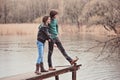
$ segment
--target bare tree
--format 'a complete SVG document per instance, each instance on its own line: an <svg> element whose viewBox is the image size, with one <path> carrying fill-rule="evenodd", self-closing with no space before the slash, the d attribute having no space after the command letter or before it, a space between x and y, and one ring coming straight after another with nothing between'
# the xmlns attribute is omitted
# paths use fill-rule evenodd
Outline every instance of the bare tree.
<svg viewBox="0 0 120 80"><path fill-rule="evenodd" d="M69 21L70 19L72 24L76 23L79 29L80 24L79 19L79 18L81 15L83 7L84 6L86 2L83 0L74 0L72 1L66 0L65 5L64 12L65 16L63 17L68 17Z"/></svg>
<svg viewBox="0 0 120 80"><path fill-rule="evenodd" d="M103 42L101 41L97 41L98 43L98 45L91 48L90 49L97 47L101 45L103 46L103 48L100 55L107 50L109 50L111 54L109 56L113 53L115 52L115 53L119 54L120 57L120 37L119 32L120 32L118 28L120 27L120 7L119 3L120 5L120 0L113 0L115 1L111 0L91 0L91 1L87 3L84 7L84 8L82 12L82 17L83 23L89 25L87 26L98 25L103 25L104 28L109 31L112 30L116 33L116 37Z"/></svg>
<svg viewBox="0 0 120 80"><path fill-rule="evenodd" d="M119 25L120 21L120 8L119 3L120 5L120 0L113 0L115 1L109 0L92 0L86 4L83 11L82 12L83 15L82 15L84 18L84 24L86 24L90 26L91 25L102 25L104 26L106 30L114 30L115 33L117 33L116 27Z"/></svg>
<svg viewBox="0 0 120 80"><path fill-rule="evenodd" d="M7 2L8 1L4 0L3 5L4 3L4 12L3 10L4 14L4 23L7 23L7 19L8 11Z"/></svg>
<svg viewBox="0 0 120 80"><path fill-rule="evenodd" d="M2 9L3 4L2 6L2 0L0 0L0 23L2 19L2 15L3 7Z"/></svg>

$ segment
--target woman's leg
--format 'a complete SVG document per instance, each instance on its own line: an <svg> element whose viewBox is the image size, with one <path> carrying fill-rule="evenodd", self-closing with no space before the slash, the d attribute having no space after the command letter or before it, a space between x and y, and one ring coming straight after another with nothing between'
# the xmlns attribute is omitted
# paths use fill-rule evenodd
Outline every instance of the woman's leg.
<svg viewBox="0 0 120 80"><path fill-rule="evenodd" d="M40 63L43 62L43 50L44 44L38 41L37 42L38 52L38 56L36 64L36 69L35 73L38 74L40 74L39 70L40 66Z"/></svg>
<svg viewBox="0 0 120 80"><path fill-rule="evenodd" d="M38 41L37 41L38 53L38 57L37 62L39 65L42 61L43 63L43 58L44 48L44 44L42 42Z"/></svg>

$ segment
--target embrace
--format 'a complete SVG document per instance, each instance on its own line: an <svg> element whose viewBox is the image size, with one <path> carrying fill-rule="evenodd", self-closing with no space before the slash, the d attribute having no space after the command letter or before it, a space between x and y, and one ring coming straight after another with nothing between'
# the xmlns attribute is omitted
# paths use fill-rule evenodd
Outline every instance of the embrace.
<svg viewBox="0 0 120 80"><path fill-rule="evenodd" d="M78 59L79 58L73 59L69 56L68 55L65 50L64 47L63 47L61 42L58 37L58 25L57 18L58 12L54 10L52 10L51 9L50 14L49 16L44 16L42 20L42 24L40 24L37 37L37 42L38 52L38 56L36 64L36 68L35 72L36 74L40 74L42 72L46 72L54 70L55 70L57 69L53 68L52 61L52 59L51 59L53 51L54 45L55 44L59 50L60 50L62 54L66 59L66 61L67 59L72 66ZM48 42L49 47L48 45L49 48L48 53L48 63L49 69L47 70L44 69L43 61L44 45L46 40L48 40L49 44Z"/></svg>

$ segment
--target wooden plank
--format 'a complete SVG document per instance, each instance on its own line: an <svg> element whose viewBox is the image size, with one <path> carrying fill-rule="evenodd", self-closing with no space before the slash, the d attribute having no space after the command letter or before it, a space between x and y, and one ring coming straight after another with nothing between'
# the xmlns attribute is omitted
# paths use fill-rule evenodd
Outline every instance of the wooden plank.
<svg viewBox="0 0 120 80"><path fill-rule="evenodd" d="M71 72L76 69L77 71L81 65L80 63L80 65L72 66L60 69L53 71L46 72L39 75L37 75L33 72L32 72L21 74L16 75L4 78L0 78L0 80L39 80L37 79L41 80L47 78L53 77L60 78L58 77L57 76L64 73ZM60 79L55 79L58 80Z"/></svg>
<svg viewBox="0 0 120 80"><path fill-rule="evenodd" d="M75 69L78 70L81 65L76 65L76 66L72 66L62 69L51 72L45 73L47 74L41 74L40 76L36 76L25 80L30 80L43 79L51 77L65 73L73 71L74 69L74 67L77 67Z"/></svg>
<svg viewBox="0 0 120 80"><path fill-rule="evenodd" d="M37 75L33 72L29 72L27 73L26 73L15 75L3 78L0 78L0 80L24 80L31 77L35 76L39 76Z"/></svg>

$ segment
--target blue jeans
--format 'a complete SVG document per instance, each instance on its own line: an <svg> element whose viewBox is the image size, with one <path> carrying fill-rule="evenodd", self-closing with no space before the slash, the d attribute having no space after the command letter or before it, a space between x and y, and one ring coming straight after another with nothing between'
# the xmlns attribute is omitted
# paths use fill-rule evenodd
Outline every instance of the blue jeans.
<svg viewBox="0 0 120 80"><path fill-rule="evenodd" d="M43 63L43 59L44 49L44 43L43 43L39 41L37 41L38 53L37 63L40 64L42 61Z"/></svg>

